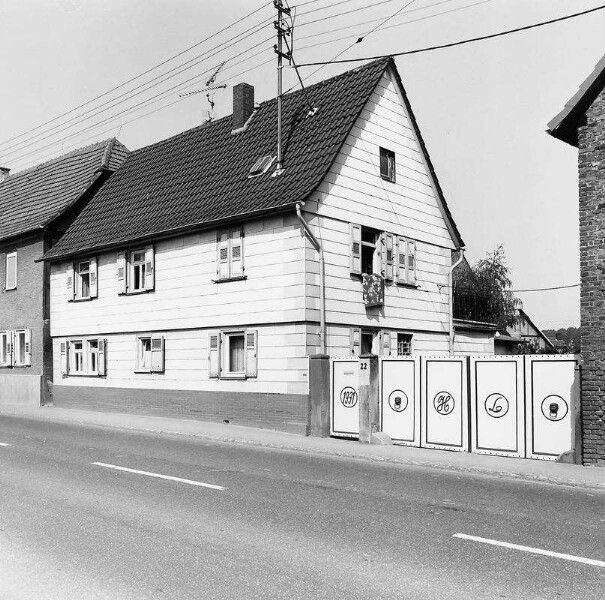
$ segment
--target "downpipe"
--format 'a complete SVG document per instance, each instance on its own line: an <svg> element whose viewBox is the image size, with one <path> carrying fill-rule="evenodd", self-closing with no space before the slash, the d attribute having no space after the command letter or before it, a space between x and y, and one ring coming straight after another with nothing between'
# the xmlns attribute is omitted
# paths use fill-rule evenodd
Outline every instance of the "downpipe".
<svg viewBox="0 0 605 600"><path fill-rule="evenodd" d="M454 352L455 334L453 320L453 270L464 260L464 248L460 248L460 257L450 268L448 275L449 304L449 354L453 356Z"/></svg>
<svg viewBox="0 0 605 600"><path fill-rule="evenodd" d="M326 333L325 310L325 263L323 249L320 243L310 229L302 214L301 208L302 204L300 203L296 203L296 213L308 237L311 241L319 256L320 282L320 353L326 355Z"/></svg>

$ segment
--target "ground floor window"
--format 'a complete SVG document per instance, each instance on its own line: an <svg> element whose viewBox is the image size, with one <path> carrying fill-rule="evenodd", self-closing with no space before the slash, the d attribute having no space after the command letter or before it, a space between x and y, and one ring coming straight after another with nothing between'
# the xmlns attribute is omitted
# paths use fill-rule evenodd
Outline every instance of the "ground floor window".
<svg viewBox="0 0 605 600"><path fill-rule="evenodd" d="M17 330L0 331L0 367L27 367L31 366L31 330L27 329L17 329Z"/></svg>
<svg viewBox="0 0 605 600"><path fill-rule="evenodd" d="M408 356L412 354L412 334L404 333L397 333L397 356Z"/></svg>
<svg viewBox="0 0 605 600"><path fill-rule="evenodd" d="M60 343L61 365L61 371L64 376L71 375L78 376L98 376L105 375L106 353L106 344L105 340L95 338L90 339L72 339Z"/></svg>
<svg viewBox="0 0 605 600"><path fill-rule="evenodd" d="M0 367L10 366L12 363L11 340L12 336L12 332L8 331L2 331L0 334Z"/></svg>
<svg viewBox="0 0 605 600"><path fill-rule="evenodd" d="M165 354L165 344L163 335L153 334L141 335L137 336L136 372L145 373L160 373L164 372Z"/></svg>
<svg viewBox="0 0 605 600"><path fill-rule="evenodd" d="M258 364L257 348L258 344L258 335L256 330L244 329L240 330L229 330L210 332L208 344L209 350L209 378L243 379L257 376Z"/></svg>

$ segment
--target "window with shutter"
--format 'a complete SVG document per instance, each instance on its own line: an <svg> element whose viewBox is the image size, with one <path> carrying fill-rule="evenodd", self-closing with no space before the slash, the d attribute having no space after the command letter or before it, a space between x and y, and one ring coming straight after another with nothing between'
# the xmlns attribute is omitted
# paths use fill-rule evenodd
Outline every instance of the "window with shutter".
<svg viewBox="0 0 605 600"><path fill-rule="evenodd" d="M381 356L391 356L391 332L382 330L381 335Z"/></svg>
<svg viewBox="0 0 605 600"><path fill-rule="evenodd" d="M6 267L5 290L12 290L17 288L17 252L13 252L6 255Z"/></svg>
<svg viewBox="0 0 605 600"><path fill-rule="evenodd" d="M69 343L69 373L73 375L81 375L85 374L85 363L84 342L81 340L71 340Z"/></svg>
<svg viewBox="0 0 605 600"><path fill-rule="evenodd" d="M414 241L408 241L407 246L407 282L412 285L416 283L416 245Z"/></svg>
<svg viewBox="0 0 605 600"><path fill-rule="evenodd" d="M361 328L350 328L350 352L352 356L356 356L358 357L361 353Z"/></svg>
<svg viewBox="0 0 605 600"><path fill-rule="evenodd" d="M2 331L0 334L0 367L5 367L10 366L11 362L10 357L11 353L10 348L10 331Z"/></svg>
<svg viewBox="0 0 605 600"><path fill-rule="evenodd" d="M361 225L350 224L350 247L351 251L350 258L350 270L351 274L361 275L362 271L361 262Z"/></svg>
<svg viewBox="0 0 605 600"><path fill-rule="evenodd" d="M69 342L60 342L60 359L61 373L63 376L67 376L69 372L68 352L69 348Z"/></svg>
<svg viewBox="0 0 605 600"><path fill-rule="evenodd" d="M79 300L91 298L91 264L89 260L77 262L75 265L74 273L75 281L75 298ZM69 289L69 278L70 274L68 272L68 280L67 284L68 288L67 292L69 297L70 290ZM95 288L96 286L96 271L95 273Z"/></svg>
<svg viewBox="0 0 605 600"><path fill-rule="evenodd" d="M66 297L68 302L73 301L75 296L74 291L74 268L73 264L68 264L66 268Z"/></svg>
<svg viewBox="0 0 605 600"><path fill-rule="evenodd" d="M126 273L127 269L126 252L118 252L117 259L117 280L118 294L126 294L127 289L126 282Z"/></svg>
<svg viewBox="0 0 605 600"><path fill-rule="evenodd" d="M106 360L107 344L106 340L100 339L97 342L97 347L98 349L97 354L98 358L97 373L98 376L102 376L106 375Z"/></svg>
<svg viewBox="0 0 605 600"><path fill-rule="evenodd" d="M155 263L154 247L149 247L145 249L145 274L144 289L149 291L154 289L155 285Z"/></svg>
<svg viewBox="0 0 605 600"><path fill-rule="evenodd" d="M209 359L209 378L220 378L220 345L221 337L219 333L213 333L209 335L208 345L209 349L208 361Z"/></svg>
<svg viewBox="0 0 605 600"><path fill-rule="evenodd" d="M239 227L226 231L222 231L217 234L217 281L244 278L244 233L243 228Z"/></svg>
<svg viewBox="0 0 605 600"><path fill-rule="evenodd" d="M384 271L384 276L386 280L392 281L394 277L394 242L393 235L385 232L384 236L385 244L383 261L385 266Z"/></svg>
<svg viewBox="0 0 605 600"><path fill-rule="evenodd" d="M396 262L397 278L397 282L403 284L407 283L407 270L406 272L407 260L406 256L407 248L407 243L404 237L397 237L397 257Z"/></svg>
<svg viewBox="0 0 605 600"><path fill-rule="evenodd" d="M256 331L247 330L245 335L246 339L246 355L245 359L246 375L248 377L257 377L258 369L257 343L258 337L258 332Z"/></svg>
<svg viewBox="0 0 605 600"><path fill-rule="evenodd" d="M245 376L246 372L245 362L246 360L246 340L245 332L241 331L232 331L223 333L223 367L221 371L221 377L241 378Z"/></svg>
<svg viewBox="0 0 605 600"><path fill-rule="evenodd" d="M165 344L164 337L154 335L151 340L151 372L162 373L164 372L165 356Z"/></svg>

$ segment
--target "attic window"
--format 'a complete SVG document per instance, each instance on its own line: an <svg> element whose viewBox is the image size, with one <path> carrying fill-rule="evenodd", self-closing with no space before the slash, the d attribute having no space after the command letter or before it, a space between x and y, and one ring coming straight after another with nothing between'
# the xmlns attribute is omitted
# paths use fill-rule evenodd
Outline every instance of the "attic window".
<svg viewBox="0 0 605 600"><path fill-rule="evenodd" d="M256 177L261 175L267 171L275 159L275 157L268 155L257 160L250 170L249 173L249 177Z"/></svg>

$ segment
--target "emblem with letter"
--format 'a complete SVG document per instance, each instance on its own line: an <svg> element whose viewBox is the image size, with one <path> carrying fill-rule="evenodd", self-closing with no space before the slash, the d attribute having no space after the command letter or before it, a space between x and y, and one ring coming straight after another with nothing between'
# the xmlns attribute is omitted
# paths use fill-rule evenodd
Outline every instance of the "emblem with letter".
<svg viewBox="0 0 605 600"><path fill-rule="evenodd" d="M454 409L455 405L454 399L450 393L445 391L441 391L436 394L434 398L433 403L435 409L438 414L445 416L451 414Z"/></svg>

